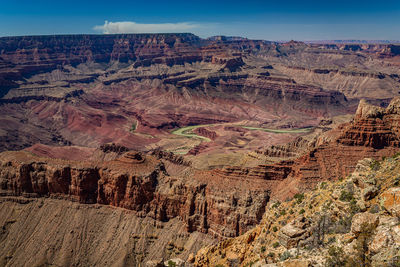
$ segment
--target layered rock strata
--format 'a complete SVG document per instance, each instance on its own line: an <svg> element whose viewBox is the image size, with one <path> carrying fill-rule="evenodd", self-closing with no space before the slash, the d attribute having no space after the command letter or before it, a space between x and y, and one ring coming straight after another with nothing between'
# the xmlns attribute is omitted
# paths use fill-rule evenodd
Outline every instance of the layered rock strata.
<svg viewBox="0 0 400 267"><path fill-rule="evenodd" d="M269 199L269 192L264 188L254 189L247 187L235 192L228 192L217 183L215 178L212 184L197 180L196 176L205 177L202 173L191 172L192 178L186 182L184 177L168 174L170 168L172 173L179 169L188 168L178 162L173 163L168 161L168 169L163 162L152 157L133 152L127 152L115 160L99 162L84 161L80 162L45 158L40 158L22 150L21 152L5 152L1 154L0 188L3 196L47 197L68 199L82 203L92 204L96 203L113 206L135 211L139 217L148 216L160 221L168 221L174 218L180 218L185 224L188 232L197 231L210 234L220 238L237 235L246 231L260 220L265 206Z"/></svg>

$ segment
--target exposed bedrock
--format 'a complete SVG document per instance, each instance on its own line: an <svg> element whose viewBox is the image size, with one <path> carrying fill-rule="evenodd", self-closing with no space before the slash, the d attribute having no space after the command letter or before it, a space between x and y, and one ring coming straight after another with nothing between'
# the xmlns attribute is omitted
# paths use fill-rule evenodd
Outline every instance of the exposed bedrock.
<svg viewBox="0 0 400 267"><path fill-rule="evenodd" d="M325 140L315 140L307 145L300 139L289 144L286 151L284 147L266 153L271 156L296 155L296 150L308 148L303 155L292 160L288 160L273 164L260 165L252 168L226 167L221 170L213 170L217 173L232 179L242 177L258 177L268 183L272 198L285 199L292 197L296 193L314 188L320 181L337 179L341 177L345 177L352 172L360 159L367 158L379 159L382 157L391 156L400 150L400 98L394 98L386 109L370 105L362 100L352 122L340 125L337 130L326 133L334 136Z"/></svg>
<svg viewBox="0 0 400 267"><path fill-rule="evenodd" d="M261 190L248 187L244 190L228 192L222 188L223 182L218 186L216 182L219 176L215 176L212 185L193 179L189 182L184 182L182 178L169 175L162 161L158 160L151 156L145 156L139 153L129 152L115 160L101 163L58 160L37 157L28 152L5 152L0 155L1 166L0 173L0 186L2 195L12 195L30 197L46 197L61 198L91 204L96 203L118 207L136 211L138 216L143 217L147 216L160 221L168 221L176 217L181 219L189 232L197 231L210 234L219 238L236 236L246 231L259 222L269 199L269 193L265 188ZM193 173L193 177L205 175Z"/></svg>

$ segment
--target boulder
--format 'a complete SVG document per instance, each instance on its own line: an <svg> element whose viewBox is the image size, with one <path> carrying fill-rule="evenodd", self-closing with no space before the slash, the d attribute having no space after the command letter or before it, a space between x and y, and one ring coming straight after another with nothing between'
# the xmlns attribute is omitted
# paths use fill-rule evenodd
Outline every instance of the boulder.
<svg viewBox="0 0 400 267"><path fill-rule="evenodd" d="M309 233L307 229L310 225L309 221L303 216L299 218L298 218L281 228L280 232L278 234L278 239L281 244L285 247L289 249L290 248L297 247L297 246L301 240L305 240L309 235Z"/></svg>
<svg viewBox="0 0 400 267"><path fill-rule="evenodd" d="M371 226L375 228L378 226L379 222L379 217L377 214L373 214L365 212L366 213L359 213L354 215L352 219L351 231L352 233L357 235L361 232L363 227L366 226L368 227Z"/></svg>
<svg viewBox="0 0 400 267"><path fill-rule="evenodd" d="M393 244L393 238L390 232L390 229L384 228L382 228L378 230L371 243L369 248L371 252L376 253L380 252L382 250L386 249L389 245Z"/></svg>
<svg viewBox="0 0 400 267"><path fill-rule="evenodd" d="M382 193L381 198L381 206L393 216L400 216L400 187L395 187L397 188L391 188Z"/></svg>
<svg viewBox="0 0 400 267"><path fill-rule="evenodd" d="M379 193L379 189L375 186L368 186L367 188L363 189L362 193L363 197L363 199L367 201L368 200L370 200L375 197Z"/></svg>
<svg viewBox="0 0 400 267"><path fill-rule="evenodd" d="M148 267L164 267L163 260L161 259L153 259L155 260L150 260L146 262L145 266Z"/></svg>

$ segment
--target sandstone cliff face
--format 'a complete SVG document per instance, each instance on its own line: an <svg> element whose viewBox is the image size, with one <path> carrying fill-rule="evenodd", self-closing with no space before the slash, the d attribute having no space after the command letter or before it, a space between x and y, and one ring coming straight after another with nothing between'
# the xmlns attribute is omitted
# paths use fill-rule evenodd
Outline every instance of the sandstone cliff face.
<svg viewBox="0 0 400 267"><path fill-rule="evenodd" d="M187 51L191 44L199 43L200 39L196 36L192 34L122 34L120 35L76 35L42 36L10 37L4 37L0 39L1 57L4 61L19 64L43 64L68 63L72 64L81 63L86 61L105 62L114 60L121 61L135 60L136 58L143 59L152 59L162 54L166 54L170 51L180 50L183 52Z"/></svg>
<svg viewBox="0 0 400 267"><path fill-rule="evenodd" d="M398 103L400 99L395 98L389 105L385 111L385 109L368 105L365 101L361 101L356 113L353 124L345 128L343 135L339 138L338 142L342 144L353 146L360 146L371 147L377 149L381 149L385 147L400 147L399 130L399 122L400 116Z"/></svg>
<svg viewBox="0 0 400 267"><path fill-rule="evenodd" d="M170 176L163 162L149 156L145 156L138 153L128 152L114 161L94 162L79 162L41 158L32 155L27 152L4 152L1 156L0 186L2 195L37 197L57 197L89 204L95 203L119 207L135 211L138 216L143 217L148 216L154 219L165 222L179 217L186 226L187 231L192 232L197 231L210 234L219 238L235 236L248 230L260 220L265 206L269 199L269 192L251 189L229 193L217 183L211 184L194 179L187 181L179 176ZM187 167L170 162L172 170ZM193 177L206 175L199 173L192 173Z"/></svg>

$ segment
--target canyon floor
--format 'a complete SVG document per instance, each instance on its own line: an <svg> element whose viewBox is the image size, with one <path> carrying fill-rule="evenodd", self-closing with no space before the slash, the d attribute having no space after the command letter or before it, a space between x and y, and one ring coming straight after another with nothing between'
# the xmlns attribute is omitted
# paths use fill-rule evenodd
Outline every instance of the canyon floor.
<svg viewBox="0 0 400 267"><path fill-rule="evenodd" d="M395 181L400 143L400 46L395 44L309 44L293 41L284 43L224 37L202 39L192 34L124 34L120 35L75 35L3 37L0 41L0 266L325 266L391 266L399 252L396 215L399 203L397 197L387 201L398 188ZM354 256L364 231L356 229L364 218L375 221L362 244L369 263ZM362 179L354 177L363 170Z"/></svg>

